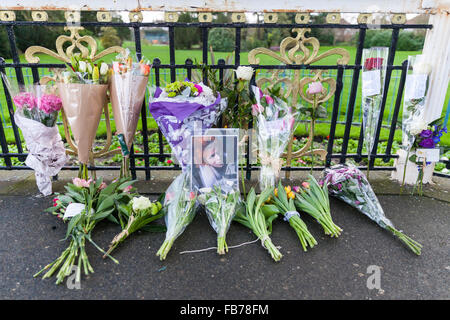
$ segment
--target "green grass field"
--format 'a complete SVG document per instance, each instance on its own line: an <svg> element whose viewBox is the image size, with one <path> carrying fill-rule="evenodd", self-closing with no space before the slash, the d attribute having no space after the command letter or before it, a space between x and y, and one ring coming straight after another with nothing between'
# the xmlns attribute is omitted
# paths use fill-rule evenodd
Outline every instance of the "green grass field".
<svg viewBox="0 0 450 320"><path fill-rule="evenodd" d="M394 69L392 76L385 107L383 122L385 126L389 127L392 120L399 82L400 72ZM349 102L353 71L351 70L344 70L343 89L341 95L338 116L338 121L345 121L347 108ZM161 45L142 45L142 52L144 57L152 61L155 58L159 58L162 64L169 64L170 60L169 53L169 47ZM176 64L184 64L188 58L194 61L202 61L202 54L201 50L176 50L175 55L175 60ZM359 84L353 117L353 123L361 123L361 84ZM5 97L2 93L0 96L0 115L8 125L10 121L10 116L7 110ZM397 51L394 64L399 65L411 55L419 54L421 52ZM329 133L329 124L318 124L316 135L326 137ZM280 62L271 57L259 55L261 65L267 65L280 64ZM322 65L335 65L339 56L335 55L326 58L316 63ZM356 48L351 46L340 46L349 52L350 56L350 64L354 63ZM57 60L51 57L40 55L40 63L59 63ZM161 70L161 83L169 82L170 78L168 70ZM11 128L6 128L7 142L14 143L14 136ZM344 132L345 126L338 123L336 130L336 137L342 137ZM358 138L360 129L359 126L352 126L351 133L351 138ZM99 127L98 133L98 137L105 136L106 130L106 125L102 122ZM389 133L389 129L382 127L380 140L387 140ZM242 52L240 57L241 64L248 64L248 52ZM30 69L25 68L23 72L27 81L32 82L31 71ZM446 134L441 141L441 145L450 146L450 135ZM231 53L219 52L215 54L216 64L218 59L227 57ZM334 97L326 105L330 120ZM186 71L181 69L177 71L177 78L182 79L186 76ZM134 54L134 42L126 42L122 45L129 48ZM156 124L149 114L149 120L148 124L149 128L156 128ZM329 50L334 47L326 46L320 48L319 54ZM324 75L330 77L336 77L336 71L332 70ZM300 125L297 134L302 135L306 135L306 131ZM395 141L400 141L401 137L401 132L397 130L395 136ZM8 76L14 79L15 75L13 70L8 69ZM40 72L41 76L49 74L48 70L41 69ZM105 61L111 61L114 57L114 55L105 56ZM450 94L450 90L447 90L446 104L449 100ZM301 76L308 76L309 72L303 72ZM154 84L154 74L149 83ZM259 72L258 76L264 76L263 72ZM21 61L26 62L22 54ZM444 115L447 107L445 106L443 112ZM400 110L399 117L401 118L402 110ZM139 123L139 130L142 125ZM114 129L113 121L112 125Z"/></svg>

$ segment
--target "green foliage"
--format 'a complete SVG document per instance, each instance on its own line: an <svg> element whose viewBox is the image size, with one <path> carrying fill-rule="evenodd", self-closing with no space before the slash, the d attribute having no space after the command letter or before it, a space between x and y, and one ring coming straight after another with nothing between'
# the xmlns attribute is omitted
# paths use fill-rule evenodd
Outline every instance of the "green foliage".
<svg viewBox="0 0 450 320"><path fill-rule="evenodd" d="M122 41L118 35L117 31L115 28L109 27L101 27L102 35L100 38L100 41L104 49L105 48L111 47L114 46L121 46L122 42Z"/></svg>
<svg viewBox="0 0 450 320"><path fill-rule="evenodd" d="M201 33L200 28L190 27L176 27L174 33L175 49L191 49L195 45L201 45ZM195 22L196 20L192 13L186 12L180 14L178 21L181 22Z"/></svg>
<svg viewBox="0 0 450 320"><path fill-rule="evenodd" d="M235 41L235 34L232 29L228 28L215 28L209 31L208 38L208 42L214 51L221 52L229 52L234 51Z"/></svg>
<svg viewBox="0 0 450 320"><path fill-rule="evenodd" d="M423 34L413 32L404 30L400 30L397 46L397 50L402 51L414 51L421 50L423 46L425 37ZM364 48L368 48L372 47L379 46L389 47L391 43L392 31L388 30L368 30L365 37ZM357 37L357 35L354 36Z"/></svg>

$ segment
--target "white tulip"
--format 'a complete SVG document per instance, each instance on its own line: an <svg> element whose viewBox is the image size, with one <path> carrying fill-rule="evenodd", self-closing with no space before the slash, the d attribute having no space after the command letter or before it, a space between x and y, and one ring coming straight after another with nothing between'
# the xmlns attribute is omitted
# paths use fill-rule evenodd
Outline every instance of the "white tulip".
<svg viewBox="0 0 450 320"><path fill-rule="evenodd" d="M240 80L250 81L253 75L254 71L255 70L251 67L240 66L235 70L236 74L236 77Z"/></svg>
<svg viewBox="0 0 450 320"><path fill-rule="evenodd" d="M89 74L92 74L93 70L92 65L88 63L87 66L87 70Z"/></svg>
<svg viewBox="0 0 450 320"><path fill-rule="evenodd" d="M79 61L78 66L79 71L82 72L86 72L87 65L86 62L82 61Z"/></svg>
<svg viewBox="0 0 450 320"><path fill-rule="evenodd" d="M100 69L100 74L102 75L106 75L108 71L108 65L106 63L102 63Z"/></svg>
<svg viewBox="0 0 450 320"><path fill-rule="evenodd" d="M133 211L137 212L135 211L145 210L151 207L152 203L151 202L147 197L141 196L140 197L136 197L132 199L132 205Z"/></svg>

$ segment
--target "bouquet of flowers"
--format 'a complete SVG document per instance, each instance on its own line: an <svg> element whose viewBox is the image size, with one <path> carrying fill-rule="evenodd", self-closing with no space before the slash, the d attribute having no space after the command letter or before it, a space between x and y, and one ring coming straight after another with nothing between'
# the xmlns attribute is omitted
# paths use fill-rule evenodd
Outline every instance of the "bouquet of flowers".
<svg viewBox="0 0 450 320"><path fill-rule="evenodd" d="M284 216L284 220L289 222L292 228L294 229L298 236L304 251L307 251L307 246L313 247L318 243L309 231L306 225L301 218L294 204L295 194L290 186L284 187L284 189L280 181L278 187L274 190L273 199L270 199L269 204L264 205L262 208L263 214L280 213ZM299 189L299 187L294 187L295 191Z"/></svg>
<svg viewBox="0 0 450 320"><path fill-rule="evenodd" d="M328 186L328 191L334 196L352 206L375 222L381 227L390 231L409 247L415 254L420 255L421 251L422 245L412 239L395 228L391 221L386 217L382 208L373 190L363 173L355 167L341 164L325 169L322 181L324 187Z"/></svg>
<svg viewBox="0 0 450 320"><path fill-rule="evenodd" d="M36 181L39 191L45 196L50 195L52 191L51 177L57 175L67 160L63 143L56 124L58 113L62 106L61 100L53 88L44 85L12 86L4 73L1 74L16 107L14 118L16 124L22 131L25 142L29 153L24 164L35 170Z"/></svg>
<svg viewBox="0 0 450 320"><path fill-rule="evenodd" d="M330 206L327 187L328 186L318 183L317 180L310 174L308 180L302 184L302 188L296 188L296 195L295 204L298 209L306 212L316 219L317 222L322 225L324 232L332 237L338 237L343 230L333 222L330 211Z"/></svg>
<svg viewBox="0 0 450 320"><path fill-rule="evenodd" d="M218 254L224 254L229 251L226 242L226 234L235 215L238 204L240 200L240 195L239 190L231 190L227 192L216 186L210 188L203 188L199 190L200 194L198 198L200 203L205 207L209 222L218 235L217 242L217 250Z"/></svg>
<svg viewBox="0 0 450 320"><path fill-rule="evenodd" d="M165 240L156 254L162 261L166 258L175 240L182 234L185 229L192 221L195 215L196 207L197 193L193 191L190 191L189 181L187 171L180 174L169 187L166 192L163 205L166 211L165 220L167 228L166 236Z"/></svg>
<svg viewBox="0 0 450 320"><path fill-rule="evenodd" d="M418 174L415 185L413 189L412 194L417 190L419 195L423 195L423 188L424 168L431 163L439 161L440 151L438 147L441 138L444 133L447 133L447 128L443 126L443 117L432 122L422 130L414 137L414 141L412 147L415 151L415 154L405 160L404 178L405 180L405 173L407 162L417 163L418 170Z"/></svg>
<svg viewBox="0 0 450 320"><path fill-rule="evenodd" d="M369 176L371 158L371 154L373 150L376 132L377 131L384 89L384 85L387 66L388 53L389 49L386 47L371 47L373 48L363 50L363 60L364 62L362 76L362 91L363 123L364 141L368 155L368 159L367 176Z"/></svg>
<svg viewBox="0 0 450 320"><path fill-rule="evenodd" d="M168 84L164 89L156 88L154 94L149 103L149 109L171 147L172 151L182 168L182 174L176 178L167 191L164 203L167 208L166 222L167 228L166 239L157 254L164 260L175 239L183 232L185 228L192 220L196 210L196 193L190 191L190 177L188 173L190 164L190 153L191 139L196 131L200 132L213 126L226 106L226 99L221 99L220 94L215 95L210 88L201 83L195 83L185 80Z"/></svg>
<svg viewBox="0 0 450 320"><path fill-rule="evenodd" d="M33 276L36 277L48 269L42 278L49 278L58 270L56 277L56 284L61 284L65 277L72 273L74 264L77 264L76 278L76 282L80 282L82 268L86 275L95 272L89 262L85 247L87 241L104 254L106 254L92 239L92 232L98 222L105 218L114 221L113 212L118 210L117 206L128 203L134 195L129 192L131 184L135 181L128 181L128 179L120 179L108 185L100 179L95 181L75 178L72 184L65 185L66 193L58 196L54 201L54 206L46 210L60 216L62 213L65 221L70 220L68 224L65 240L70 240L69 245L58 258ZM119 262L107 254L115 263Z"/></svg>
<svg viewBox="0 0 450 320"><path fill-rule="evenodd" d="M131 234L146 227L148 228L150 223L162 217L164 214L161 210L162 206L159 201L151 202L147 197L139 196L140 197L134 196L127 205L122 205L118 207L118 215L122 229L120 233L114 237L107 252L103 257L104 258L108 255L122 242ZM165 228L160 228L157 226L152 226L151 231L165 231Z"/></svg>
<svg viewBox="0 0 450 320"><path fill-rule="evenodd" d="M282 166L282 159L280 158L288 143L291 133L294 128L295 118L295 114L286 102L278 98L274 99L268 95L264 95L258 87L252 86L256 102L252 107L252 114L256 117L257 123L256 130L259 154L261 164L260 179L259 179L261 191L269 187L274 187Z"/></svg>
<svg viewBox="0 0 450 320"><path fill-rule="evenodd" d="M263 247L267 249L275 261L278 261L283 257L278 248L271 242L270 235L272 231L272 221L278 217L276 212L263 211L262 209L264 204L268 199L275 189L273 187L269 187L261 192L259 196L256 195L254 188L251 188L248 194L244 206L240 206L234 219L235 220L253 231L253 232L260 240Z"/></svg>
<svg viewBox="0 0 450 320"><path fill-rule="evenodd" d="M57 84L59 93L62 100L63 109L72 131L75 141L80 164L79 177L84 179L88 179L88 174L87 165L89 161L89 156L99 123L102 111L106 104L109 74L110 73L108 65L104 62L100 62L96 65L88 58L82 58L78 53L71 57L71 62L66 71L57 74Z"/></svg>
<svg viewBox="0 0 450 320"><path fill-rule="evenodd" d="M112 64L112 71L110 87L110 98L117 132L122 152L122 161L120 175L122 177L130 176L129 169L129 150L132 145L137 125L145 96L151 65L148 61L141 60L139 63L133 63L128 49L123 53L119 54L116 59Z"/></svg>

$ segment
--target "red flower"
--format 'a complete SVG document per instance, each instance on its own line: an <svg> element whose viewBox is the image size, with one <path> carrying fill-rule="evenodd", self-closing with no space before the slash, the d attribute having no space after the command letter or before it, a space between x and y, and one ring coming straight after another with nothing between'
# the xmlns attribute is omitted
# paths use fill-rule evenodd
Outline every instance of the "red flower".
<svg viewBox="0 0 450 320"><path fill-rule="evenodd" d="M167 162L167 164L171 164L174 162L170 159L168 159Z"/></svg>
<svg viewBox="0 0 450 320"><path fill-rule="evenodd" d="M381 68L383 64L383 58L369 58L365 60L364 67L365 70L369 71L373 69L381 69Z"/></svg>

